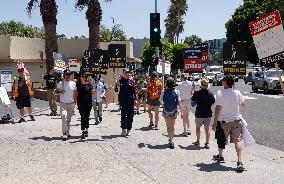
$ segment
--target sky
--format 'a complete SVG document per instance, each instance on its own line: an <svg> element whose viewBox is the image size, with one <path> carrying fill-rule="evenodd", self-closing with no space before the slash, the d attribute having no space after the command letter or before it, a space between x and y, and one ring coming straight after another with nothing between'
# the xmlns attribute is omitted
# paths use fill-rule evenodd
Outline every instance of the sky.
<svg viewBox="0 0 284 184"><path fill-rule="evenodd" d="M180 36L181 39L194 34L199 36L204 40L223 38L226 36L225 24L239 5L243 3L243 0L187 0L189 7L187 15L184 19L185 20L184 31ZM115 24L121 24L128 38L140 38L149 37L150 28L150 13L155 12L155 0L114 0L110 3L105 3L105 0L100 0L103 12L103 19L101 24L111 27L113 24L112 17L114 18ZM57 34L64 34L68 37L84 35L88 37L88 25L85 16L85 11L83 12L76 11L74 5L76 0L57 0L58 10L58 15ZM43 26L38 7L33 12L31 17L28 16L25 9L29 0L5 0L0 7L0 22L12 20L20 21L26 24L41 28ZM161 23L162 37L164 34L165 29L164 24L164 20L167 16L167 11L170 4L170 0L158 0L158 12L161 13Z"/></svg>

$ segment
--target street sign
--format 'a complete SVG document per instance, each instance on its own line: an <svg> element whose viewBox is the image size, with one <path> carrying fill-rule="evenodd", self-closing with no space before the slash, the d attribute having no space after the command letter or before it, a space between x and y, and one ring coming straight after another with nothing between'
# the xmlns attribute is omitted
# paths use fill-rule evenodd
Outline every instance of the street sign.
<svg viewBox="0 0 284 184"><path fill-rule="evenodd" d="M171 63L168 61L161 61L161 59L158 63L157 68L157 72L161 74L168 75L172 74L171 73ZM163 69L164 67L164 71L163 73Z"/></svg>
<svg viewBox="0 0 284 184"><path fill-rule="evenodd" d="M109 66L111 68L125 68L126 66L126 45L124 44L111 44L108 46L109 54L110 54L109 59L110 57Z"/></svg>
<svg viewBox="0 0 284 184"><path fill-rule="evenodd" d="M54 69L56 73L61 73L61 75L64 71L64 70L68 69L68 60L67 56L66 56L63 54L61 54L53 52L54 64Z"/></svg>
<svg viewBox="0 0 284 184"><path fill-rule="evenodd" d="M13 92L12 91L12 82L13 84L12 77L12 72L13 74L12 70L0 70L0 87L5 87L6 91L9 93Z"/></svg>
<svg viewBox="0 0 284 184"><path fill-rule="evenodd" d="M232 43L226 42L224 43L223 58L223 66L224 74L227 75L229 74L234 75L246 75L246 43L244 42L238 42Z"/></svg>
<svg viewBox="0 0 284 184"><path fill-rule="evenodd" d="M284 59L284 31L280 14L281 13L277 10L260 18L255 21L254 21L249 24L251 33L254 41L260 62L266 65L272 64L276 62L281 61Z"/></svg>
<svg viewBox="0 0 284 184"><path fill-rule="evenodd" d="M184 72L187 73L202 73L204 68L204 60L202 58L202 51L199 49L189 48L184 50Z"/></svg>
<svg viewBox="0 0 284 184"><path fill-rule="evenodd" d="M80 70L80 59L69 59L68 65L69 63L69 69L70 71L79 72Z"/></svg>

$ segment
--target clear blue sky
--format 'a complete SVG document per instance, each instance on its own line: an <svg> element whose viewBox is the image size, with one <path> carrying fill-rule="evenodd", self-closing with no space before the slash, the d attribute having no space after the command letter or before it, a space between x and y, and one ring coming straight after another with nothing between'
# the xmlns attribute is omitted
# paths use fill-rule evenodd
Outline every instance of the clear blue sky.
<svg viewBox="0 0 284 184"><path fill-rule="evenodd" d="M183 34L181 34L181 38L195 34L199 36L203 39L212 39L225 37L225 24L238 6L243 3L243 0L188 0L189 8L188 14L185 18L186 23L184 27L185 29ZM114 17L115 23L122 24L128 38L132 37L137 38L149 37L149 13L154 12L154 0L113 0L112 3L105 3L104 0L100 0L103 11L103 19L102 24L108 26L112 26L112 19L109 17ZM74 4L75 0L57 0L58 8L59 8L57 32L60 34L64 33L66 36L70 37L76 35L84 35L88 37L88 27L85 18L84 12L75 11ZM21 21L27 24L39 27L43 27L38 7L35 11L34 9L31 19L27 14L25 9L29 0L5 0L0 7L0 22L11 20ZM170 0L158 0L158 10L161 14L162 35L164 35L164 22L163 22L167 15L167 10L170 4Z"/></svg>

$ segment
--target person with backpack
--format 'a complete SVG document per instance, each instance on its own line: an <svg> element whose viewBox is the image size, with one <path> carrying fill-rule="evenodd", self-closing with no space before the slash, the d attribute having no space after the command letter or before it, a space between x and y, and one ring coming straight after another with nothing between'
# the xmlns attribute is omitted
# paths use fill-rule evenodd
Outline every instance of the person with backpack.
<svg viewBox="0 0 284 184"><path fill-rule="evenodd" d="M130 72L128 68L124 69L122 78L121 78L119 82L120 88L118 98L119 104L121 108L121 127L122 131L121 135L125 137L126 137L130 136L130 132L132 128L133 119L134 115L134 105L136 101L138 96L136 87L136 83L131 79L130 78L129 74Z"/></svg>
<svg viewBox="0 0 284 184"><path fill-rule="evenodd" d="M175 89L175 82L173 78L171 77L169 77L166 82L166 85L167 89L163 90L162 94L161 95L161 100L163 104L163 117L165 118L167 129L169 141L169 147L170 149L174 149L174 141L173 143L174 129L175 121L177 117L178 113L178 106L180 107L181 98L180 97L179 91Z"/></svg>
<svg viewBox="0 0 284 184"><path fill-rule="evenodd" d="M147 94L148 112L150 120L150 123L148 127L150 128L155 126L155 130L156 129L158 128L159 118L159 108L161 104L160 101L160 97L162 89L162 85L161 81L156 77L158 77L157 72L153 72L151 75L149 82L147 86ZM154 111L155 115L155 124L154 126L153 120L153 116L152 111Z"/></svg>
<svg viewBox="0 0 284 184"><path fill-rule="evenodd" d="M200 132L201 126L205 125L204 126L205 131L206 135L206 140L204 148L209 150L210 131L210 127L212 115L212 111L211 108L215 101L214 95L208 90L209 85L209 81L204 78L199 81L199 83L201 90L195 92L192 97L192 101L195 101L197 105L196 108L195 114L196 130L196 134L197 140L193 144L197 146L201 145L200 144Z"/></svg>

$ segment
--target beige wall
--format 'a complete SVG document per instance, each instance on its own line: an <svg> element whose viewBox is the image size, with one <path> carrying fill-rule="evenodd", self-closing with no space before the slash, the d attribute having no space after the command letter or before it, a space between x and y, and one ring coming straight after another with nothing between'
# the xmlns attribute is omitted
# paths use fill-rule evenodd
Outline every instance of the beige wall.
<svg viewBox="0 0 284 184"><path fill-rule="evenodd" d="M9 59L10 53L10 36L4 35L0 35L0 63L1 61L1 60L5 59Z"/></svg>
<svg viewBox="0 0 284 184"><path fill-rule="evenodd" d="M35 38L26 38L14 37L15 36L11 37L11 42L10 49L11 59L15 59L26 60L31 61L35 59L40 59L40 56L39 51L43 51L45 54L45 43L43 39ZM45 59L45 55L44 53L44 57Z"/></svg>

